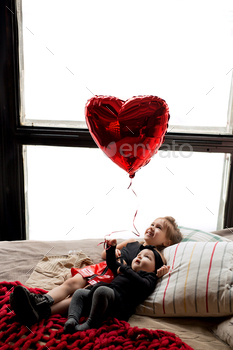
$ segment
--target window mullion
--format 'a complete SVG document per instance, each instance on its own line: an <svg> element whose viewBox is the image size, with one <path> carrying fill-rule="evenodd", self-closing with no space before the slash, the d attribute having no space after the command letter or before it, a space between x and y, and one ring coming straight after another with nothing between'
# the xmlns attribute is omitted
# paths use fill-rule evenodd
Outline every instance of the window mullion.
<svg viewBox="0 0 233 350"><path fill-rule="evenodd" d="M233 187L233 165L232 161L233 153L231 155L230 167L229 182L229 184L227 193L227 197L225 211L224 220L224 224L223 228L232 227L233 227Z"/></svg>
<svg viewBox="0 0 233 350"><path fill-rule="evenodd" d="M230 91L229 100L228 108L227 125L227 132L230 134L232 134L233 130L233 72L232 70L232 75Z"/></svg>

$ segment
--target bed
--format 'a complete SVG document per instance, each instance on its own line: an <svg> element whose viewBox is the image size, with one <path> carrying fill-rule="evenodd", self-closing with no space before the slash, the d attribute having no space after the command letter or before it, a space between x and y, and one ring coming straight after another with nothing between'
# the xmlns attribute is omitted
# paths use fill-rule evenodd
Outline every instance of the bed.
<svg viewBox="0 0 233 350"><path fill-rule="evenodd" d="M135 314L129 320L130 326L155 330L161 330L174 333L193 349L197 350L210 349L221 350L233 348L233 342L231 338L233 319L231 319L231 287L229 277L233 283L232 272L233 268L232 245L233 229L227 229L211 233L204 233L200 231L181 227L184 237L183 241L179 247L175 246L166 253L174 271L168 276L164 276L154 296L138 307ZM48 290L61 283L70 276L70 267L75 265L74 256L68 255L69 250L77 250L81 263L88 264L92 262L97 263L101 260L100 256L103 246L98 244L103 239L87 239L72 241L0 241L1 256L0 265L0 281L9 282L17 281L31 288L42 288L42 290ZM196 271L197 267L192 265L195 255L200 268L200 260L204 260L208 255L211 259L211 267L209 263L207 274L208 289L213 291L214 298L212 303L212 295L208 301L208 314L202 313L193 314L194 302L190 299L188 286L190 277L190 284L195 279L192 271ZM168 296L173 276L181 275L184 269L181 262L178 258L178 266L176 270L174 255L178 255L179 249L187 267L183 278L185 285L185 314L183 310L183 304L184 295L182 295L182 304L176 306L176 314L172 314L168 301L165 306L164 301ZM48 271L44 274L46 278L40 284L38 265L42 260L45 264L49 260L63 267L64 271L57 276ZM212 276L215 264L222 269L218 273L224 280L224 293L214 290L215 286L210 285L217 279ZM201 259L198 255L200 251L205 251L209 246L211 250L209 254L204 254ZM185 254L181 247L191 252L191 258L184 259ZM213 305L213 311L211 307L218 295L218 310ZM201 298L199 310L203 313L202 300ZM222 288L221 281L218 277L218 288ZM176 284L177 298L180 293ZM191 284L190 290L194 289ZM228 260L231 264L229 268ZM167 294L165 298L164 290ZM168 311L164 312L166 307Z"/></svg>

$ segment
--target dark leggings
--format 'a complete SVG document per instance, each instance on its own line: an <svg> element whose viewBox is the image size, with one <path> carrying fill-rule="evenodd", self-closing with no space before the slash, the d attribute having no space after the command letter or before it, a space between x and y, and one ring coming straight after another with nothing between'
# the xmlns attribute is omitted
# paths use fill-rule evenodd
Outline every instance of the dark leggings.
<svg viewBox="0 0 233 350"><path fill-rule="evenodd" d="M77 289L73 295L69 308L68 315L68 320L65 324L65 332L70 333L80 330L84 330L92 328L98 328L101 324L102 320L106 318L111 315L111 311L115 300L115 295L114 290L106 286L100 286L94 291L91 302L89 299L90 290L84 289ZM82 316L89 316L86 322L79 326L79 321Z"/></svg>

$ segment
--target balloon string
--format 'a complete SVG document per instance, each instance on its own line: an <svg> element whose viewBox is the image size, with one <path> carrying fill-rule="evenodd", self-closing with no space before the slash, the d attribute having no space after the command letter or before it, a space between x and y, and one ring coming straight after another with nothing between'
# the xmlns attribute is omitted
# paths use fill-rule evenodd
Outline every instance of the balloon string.
<svg viewBox="0 0 233 350"><path fill-rule="evenodd" d="M111 247L107 247L107 243L106 238L107 236L111 236L114 233L122 232L126 232L129 230L119 230L117 231L113 231L109 234L106 234L104 237L105 240L104 241L99 243L97 246L101 245L102 244L104 245L104 249L107 250ZM138 211L138 209L137 209L134 215L133 224L134 228L136 231L137 232L131 231L131 232L138 236L139 238L140 234L137 229L135 225L135 221ZM126 189L129 189L131 187L132 183L132 179L131 179L129 187ZM137 196L133 189L131 188L132 191L136 197L137 197Z"/></svg>
<svg viewBox="0 0 233 350"><path fill-rule="evenodd" d="M131 187L132 183L132 178L130 181L130 184L127 189L129 189Z"/></svg>
<svg viewBox="0 0 233 350"><path fill-rule="evenodd" d="M140 234L137 229L135 225L135 220L138 212L138 208L135 213L133 221L133 225L137 233L136 233L132 231L132 232L138 236L140 236ZM136 197L137 197L137 196L133 189L131 188L132 191ZM131 178L131 182L128 188L132 185L132 180Z"/></svg>

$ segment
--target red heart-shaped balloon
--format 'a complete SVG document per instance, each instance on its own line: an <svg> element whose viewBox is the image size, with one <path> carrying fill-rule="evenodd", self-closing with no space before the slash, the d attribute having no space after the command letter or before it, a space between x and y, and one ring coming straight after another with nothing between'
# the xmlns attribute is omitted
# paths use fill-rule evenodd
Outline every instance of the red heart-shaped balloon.
<svg viewBox="0 0 233 350"><path fill-rule="evenodd" d="M169 119L169 110L168 106L164 100L156 96L139 96L133 97L125 101L119 99L115 97L107 96L95 96L87 101L85 108L85 115L87 124L90 132L94 140L100 149L116 164L129 173L130 177L133 178L136 171L147 164L151 158L158 150L161 145L164 141Z"/></svg>

